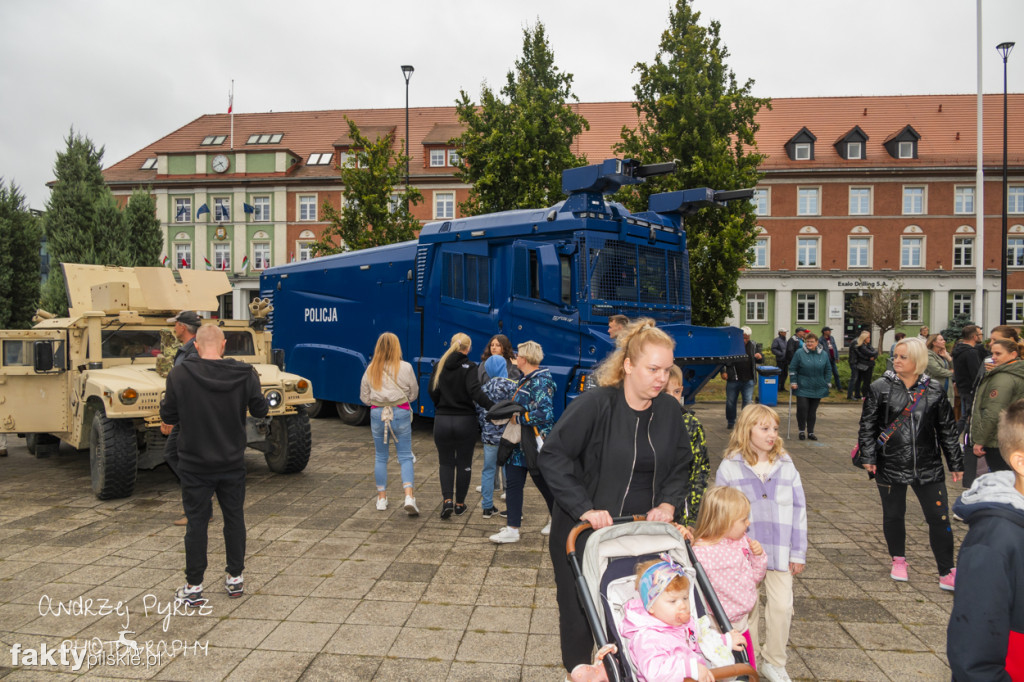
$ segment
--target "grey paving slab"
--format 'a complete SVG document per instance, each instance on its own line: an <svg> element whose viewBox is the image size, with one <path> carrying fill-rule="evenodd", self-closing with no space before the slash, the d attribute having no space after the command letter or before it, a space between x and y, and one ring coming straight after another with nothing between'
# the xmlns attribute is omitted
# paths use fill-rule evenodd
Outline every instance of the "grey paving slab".
<svg viewBox="0 0 1024 682"><path fill-rule="evenodd" d="M557 607L547 540L538 531L548 518L539 494L528 485L521 543L497 546L486 539L503 525L500 518L482 519L479 495L470 491L467 515L442 522L437 470L429 422L415 424L416 488L422 515L410 518L401 508L400 476L394 459L389 464L390 509L381 513L374 508L373 447L368 431L329 419L313 421L314 452L307 470L295 476L271 475L257 452L248 456L246 596L229 600L222 587L223 545L219 510L210 527L209 614L181 614L166 610L174 588L183 581L183 529L169 525L181 513L176 481L165 467L140 472L135 494L126 500L98 501L89 492L88 458L64 448L59 456L39 460L28 455L22 439L10 438L10 456L0 463L0 678L57 680L71 672L68 666L45 670L8 666L10 644L58 643L60 637L116 642L127 628L113 615L41 616L39 599L68 603L80 598L126 602L131 611L130 638L165 647L151 666L105 665L86 667L88 677L175 680L561 680ZM794 582L795 610L787 668L794 679L849 680L948 680L944 633L953 597L939 590L925 522L911 501L907 518L909 583L890 581L877 492L862 472L850 467L848 452L856 432L857 404L822 406L818 430L824 441L788 443L807 491L810 547L808 571ZM713 468L728 437L722 404L701 404L696 409L706 427ZM953 527L958 546L967 528L958 524ZM950 483L951 498L961 491Z"/></svg>

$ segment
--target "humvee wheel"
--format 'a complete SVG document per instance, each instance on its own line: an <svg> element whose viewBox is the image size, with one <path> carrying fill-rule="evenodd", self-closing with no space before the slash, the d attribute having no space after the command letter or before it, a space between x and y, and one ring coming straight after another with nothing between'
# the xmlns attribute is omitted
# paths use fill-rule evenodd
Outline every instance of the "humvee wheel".
<svg viewBox="0 0 1024 682"><path fill-rule="evenodd" d="M301 408L297 414L276 417L272 419L270 433L267 439L270 448L264 455L269 468L272 472L285 474L301 472L307 466L311 450L311 435L309 417Z"/></svg>
<svg viewBox="0 0 1024 682"><path fill-rule="evenodd" d="M306 411L309 417L313 419L329 417L333 416L336 414L334 402L330 401L317 399L314 403L306 406Z"/></svg>
<svg viewBox="0 0 1024 682"><path fill-rule="evenodd" d="M36 455L36 434L32 433L25 434L26 446L29 453L34 456Z"/></svg>
<svg viewBox="0 0 1024 682"><path fill-rule="evenodd" d="M30 454L37 458L45 458L59 453L60 440L48 434L42 433L29 433L25 435L26 442L26 446Z"/></svg>
<svg viewBox="0 0 1024 682"><path fill-rule="evenodd" d="M101 500L127 497L132 494L136 480L138 451L135 429L130 421L106 418L104 409L100 406L95 412L91 426L90 443L90 464L92 487L94 494Z"/></svg>
<svg viewBox="0 0 1024 682"><path fill-rule="evenodd" d="M359 426L366 425L369 421L369 408L365 406L339 402L336 405L338 414L341 421L348 425Z"/></svg>

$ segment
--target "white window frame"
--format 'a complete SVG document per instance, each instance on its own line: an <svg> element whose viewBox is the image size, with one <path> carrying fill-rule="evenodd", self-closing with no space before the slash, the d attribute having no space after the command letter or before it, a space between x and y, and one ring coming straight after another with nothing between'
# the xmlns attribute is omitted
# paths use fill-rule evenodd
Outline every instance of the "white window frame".
<svg viewBox="0 0 1024 682"><path fill-rule="evenodd" d="M770 237L762 234L757 236L752 250L754 259L750 267L754 269L766 269L770 268ZM758 257L759 253L763 255L763 259L760 263Z"/></svg>
<svg viewBox="0 0 1024 682"><path fill-rule="evenodd" d="M1006 322L1009 324L1015 324L1020 325L1024 320L1024 293L1008 293L1005 304L1006 308Z"/></svg>
<svg viewBox="0 0 1024 682"><path fill-rule="evenodd" d="M271 218L271 200L269 195L252 196L254 210L253 217L253 222L270 222Z"/></svg>
<svg viewBox="0 0 1024 682"><path fill-rule="evenodd" d="M793 148L794 160L811 160L812 152L812 144L809 142L802 142L798 143L795 143Z"/></svg>
<svg viewBox="0 0 1024 682"><path fill-rule="evenodd" d="M455 215L455 191L435 191L433 194L433 215L435 219L454 219Z"/></svg>
<svg viewBox="0 0 1024 682"><path fill-rule="evenodd" d="M213 270L231 270L231 242L213 242ZM226 257L226 264L223 262Z"/></svg>
<svg viewBox="0 0 1024 682"><path fill-rule="evenodd" d="M174 269L188 269L192 269L193 265L192 246L191 241L176 241L174 244ZM187 265L183 268L181 262L183 257L185 258Z"/></svg>
<svg viewBox="0 0 1024 682"><path fill-rule="evenodd" d="M307 222L316 222L318 209L317 202L317 195L301 194L297 196L297 215L298 221Z"/></svg>
<svg viewBox="0 0 1024 682"><path fill-rule="evenodd" d="M333 152L328 153L311 153L307 161L307 165L330 165L333 157Z"/></svg>
<svg viewBox="0 0 1024 682"><path fill-rule="evenodd" d="M973 215L975 212L975 189L974 185L954 186L954 214L963 215Z"/></svg>
<svg viewBox="0 0 1024 682"><path fill-rule="evenodd" d="M923 321L923 293L919 291L913 291L911 292L905 292L904 297L902 315L904 324L921 324Z"/></svg>
<svg viewBox="0 0 1024 682"><path fill-rule="evenodd" d="M846 143L846 158L849 160L860 160L864 158L863 153L863 142L859 141L850 141Z"/></svg>
<svg viewBox="0 0 1024 682"><path fill-rule="evenodd" d="M821 186L816 187L797 187L797 216L816 216L820 215L821 205ZM813 207L809 206L810 201L813 196Z"/></svg>
<svg viewBox="0 0 1024 682"><path fill-rule="evenodd" d="M902 215L924 215L927 211L927 187L923 185L904 185L902 189ZM915 197L920 199L920 206L913 205ZM911 204L908 208L908 200Z"/></svg>
<svg viewBox="0 0 1024 682"><path fill-rule="evenodd" d="M866 234L855 234L848 235L847 264L847 269L871 269L873 260L873 240L872 235ZM853 241L864 241L866 244L863 249L866 263L853 263L855 251ZM858 245L856 252L860 253L861 249Z"/></svg>
<svg viewBox="0 0 1024 682"><path fill-rule="evenodd" d="M261 240L251 242L251 269L261 271L271 267L272 249L270 240ZM265 251L265 258L261 253Z"/></svg>
<svg viewBox="0 0 1024 682"><path fill-rule="evenodd" d="M304 262L312 259L311 247L314 242L311 240L296 240L296 254L298 262Z"/></svg>
<svg viewBox="0 0 1024 682"><path fill-rule="evenodd" d="M429 151L429 167L442 167L446 166L447 150L442 148L431 148Z"/></svg>
<svg viewBox="0 0 1024 682"><path fill-rule="evenodd" d="M954 317L958 315L965 314L969 317L973 317L973 293L969 292L953 292L952 297L952 313Z"/></svg>
<svg viewBox="0 0 1024 682"><path fill-rule="evenodd" d="M157 169L157 164L158 160L157 157L150 157L152 158L147 158L140 168L143 170L152 170Z"/></svg>
<svg viewBox="0 0 1024 682"><path fill-rule="evenodd" d="M914 158L914 141L899 141L897 148L897 155L899 159L910 159Z"/></svg>
<svg viewBox="0 0 1024 682"><path fill-rule="evenodd" d="M1017 268L1024 267L1024 235L1018 234L1008 235L1007 244L1007 268Z"/></svg>
<svg viewBox="0 0 1024 682"><path fill-rule="evenodd" d="M796 319L797 323L808 324L813 324L818 322L819 309L818 300L819 295L818 292L796 292Z"/></svg>
<svg viewBox="0 0 1024 682"><path fill-rule="evenodd" d="M902 235L900 243L900 265L901 269L920 269L924 268L925 260L925 237L921 234L914 234L910 235ZM906 249L912 246L910 242L917 242L917 264L912 263L913 258L907 259L906 255L913 255L913 252L906 253Z"/></svg>
<svg viewBox="0 0 1024 682"><path fill-rule="evenodd" d="M796 260L798 269L820 269L821 255L821 239L820 235L797 235L797 255ZM813 243L813 254L814 258L813 262L808 262L801 265L801 251L812 245ZM802 244L802 242L807 242L807 244Z"/></svg>
<svg viewBox="0 0 1024 682"><path fill-rule="evenodd" d="M964 235L954 235L953 244L953 253L952 264L954 268L974 268L974 260L973 256L975 240L974 236ZM962 262L958 264L957 258L959 252Z"/></svg>
<svg viewBox="0 0 1024 682"><path fill-rule="evenodd" d="M174 197L174 222L179 223L188 223L192 222L192 197ZM178 215L182 203L187 204L187 210L184 218L179 218Z"/></svg>
<svg viewBox="0 0 1024 682"><path fill-rule="evenodd" d="M754 214L757 216L771 216L771 191L769 186L764 188L755 188L752 200L754 207Z"/></svg>
<svg viewBox="0 0 1024 682"><path fill-rule="evenodd" d="M851 186L849 189L848 214L852 216L857 215L872 215L873 211L873 187ZM866 203L864 200L866 192ZM855 196L857 205L855 207Z"/></svg>
<svg viewBox="0 0 1024 682"><path fill-rule="evenodd" d="M767 322L767 292L763 291L748 291L745 295L746 322L751 323L762 323ZM751 314L752 306L754 314Z"/></svg>
<svg viewBox="0 0 1024 682"><path fill-rule="evenodd" d="M458 163L461 158L461 156L457 150L453 149L449 149L447 152L447 157L448 165L453 167L457 166Z"/></svg>
<svg viewBox="0 0 1024 682"><path fill-rule="evenodd" d="M1024 213L1024 185L1008 185L1007 190L1007 207L1008 213L1015 214Z"/></svg>
<svg viewBox="0 0 1024 682"><path fill-rule="evenodd" d="M214 222L218 223L227 222L231 222L231 197L213 197L213 204Z"/></svg>
<svg viewBox="0 0 1024 682"><path fill-rule="evenodd" d="M390 193L388 200L388 210L390 214L394 214L398 212L401 206L402 198L401 194L397 193Z"/></svg>

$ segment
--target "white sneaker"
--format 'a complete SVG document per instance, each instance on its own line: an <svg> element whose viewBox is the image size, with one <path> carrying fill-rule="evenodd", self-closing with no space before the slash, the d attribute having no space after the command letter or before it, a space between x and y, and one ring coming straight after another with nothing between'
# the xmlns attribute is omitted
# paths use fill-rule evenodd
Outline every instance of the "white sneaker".
<svg viewBox="0 0 1024 682"><path fill-rule="evenodd" d="M499 532L489 537L491 541L499 544L512 543L518 542L520 539L520 530L506 526Z"/></svg>
<svg viewBox="0 0 1024 682"><path fill-rule="evenodd" d="M478 493L482 491L482 486L476 486L475 489Z"/></svg>
<svg viewBox="0 0 1024 682"><path fill-rule="evenodd" d="M758 666L758 670L762 678L770 682L793 682L784 667L776 666L762 660Z"/></svg>
<svg viewBox="0 0 1024 682"><path fill-rule="evenodd" d="M405 498L404 508L409 516L418 516L420 512L416 502L415 498L407 495Z"/></svg>
<svg viewBox="0 0 1024 682"><path fill-rule="evenodd" d="M376 509L382 511L387 509L388 505L388 501L386 497L384 498L378 498L376 501Z"/></svg>
<svg viewBox="0 0 1024 682"><path fill-rule="evenodd" d="M506 500L506 493L504 492L502 492L500 498L502 500Z"/></svg>
<svg viewBox="0 0 1024 682"><path fill-rule="evenodd" d="M551 531L551 518L549 515L548 523L541 529L541 534L545 536L549 536Z"/></svg>

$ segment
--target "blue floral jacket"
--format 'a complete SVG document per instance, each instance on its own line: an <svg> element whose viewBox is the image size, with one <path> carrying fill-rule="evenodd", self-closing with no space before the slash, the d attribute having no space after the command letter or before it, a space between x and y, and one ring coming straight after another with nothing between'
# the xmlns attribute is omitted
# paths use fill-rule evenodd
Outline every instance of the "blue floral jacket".
<svg viewBox="0 0 1024 682"><path fill-rule="evenodd" d="M547 368L541 368L520 379L514 399L526 408L526 414L519 417L523 425L523 438L534 437L528 425L536 427L542 436L547 437L554 425L554 397L557 387ZM517 445L508 463L523 467L527 466L526 459L521 447Z"/></svg>

